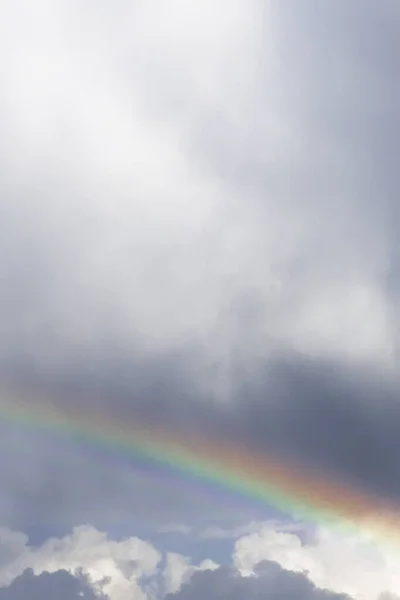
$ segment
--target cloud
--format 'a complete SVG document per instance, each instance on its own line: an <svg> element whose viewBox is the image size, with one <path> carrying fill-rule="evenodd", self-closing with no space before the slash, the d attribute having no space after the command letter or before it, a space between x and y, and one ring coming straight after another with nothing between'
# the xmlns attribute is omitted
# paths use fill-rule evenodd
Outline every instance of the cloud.
<svg viewBox="0 0 400 600"><path fill-rule="evenodd" d="M243 0L188 2L173 0L85 2L74 0L4 0L0 7L0 372L1 407L20 394L33 407L47 397L62 410L71 407L187 434L200 433L211 440L232 440L260 453L312 469L335 481L399 502L399 346L398 71L400 12L392 0L322 3ZM110 600L213 597L248 598L281 594L306 600L376 600L382 594L399 595L398 550L376 546L367 534L343 535L318 527L296 531L265 505L186 483L169 473L144 469L123 452L116 455L79 439L0 420L0 523L27 531L32 527L64 530L34 547L25 534L2 528L0 535L0 598L18 598L26 588L46 598L48 586L57 586L57 597L102 589ZM164 546L173 529L192 543L215 539L236 540L231 567L218 556L196 559L164 547L162 552L134 530L164 531ZM117 522L125 534L118 541L112 533Z"/></svg>
<svg viewBox="0 0 400 600"><path fill-rule="evenodd" d="M29 598L33 600L49 600L56 597L62 600L95 600L101 598L107 600L106 596L96 593L86 580L82 575L74 576L64 570L60 570L53 573L45 573L35 576L32 570L27 570L14 580L8 588L0 588L0 596L1 600L26 600Z"/></svg>
<svg viewBox="0 0 400 600"><path fill-rule="evenodd" d="M204 572L195 568L182 556L171 556L168 563L171 571L165 581L176 584L166 599L187 599L223 597L262 597L297 594L306 598L317 596L349 598L360 600L373 600L399 596L400 580L398 575L399 545L387 542L377 543L373 536L364 531L348 531L323 527L316 527L312 537L304 537L300 532L285 530L272 523L259 524L258 530L238 538L234 545L231 566L224 565L219 567L215 564Z"/></svg>
<svg viewBox="0 0 400 600"><path fill-rule="evenodd" d="M266 453L271 452L293 461L299 460L303 464L334 481L362 489L377 496L398 500L396 451L398 435L398 415L400 406L397 400L398 387L394 380L378 378L365 370L333 361L311 360L297 355L270 362L268 368L242 388L237 396L236 431L245 438L248 444ZM246 396L246 403L240 403L241 394Z"/></svg>
<svg viewBox="0 0 400 600"><path fill-rule="evenodd" d="M388 300L382 287L388 261L386 201L378 215L365 172L377 187L388 174L382 160L369 167L384 144L376 148L376 119L389 119L392 82L379 47L370 48L369 36L359 27L357 7L348 10L342 1L333 9L315 10L308 1L298 25L288 10L273 2L223 2L217 11L209 1L189 8L179 0L135 6L120 0L112 11L60 0L52 4L42 0L34 10L7 2L3 7L4 37L2 123L3 216L4 295L2 300L4 357L19 358L24 347L26 359L58 369L112 343L127 353L196 348L206 363L216 364L220 379L230 378L236 360L245 362L268 356L277 345L294 345L302 351L383 362L395 343ZM396 48L394 19L387 2L380 7L362 10L369 33L379 13L386 42ZM337 51L336 37L343 18L347 19L346 44Z"/></svg>
<svg viewBox="0 0 400 600"><path fill-rule="evenodd" d="M25 345L38 361L53 362L61 351L63 360L81 348L94 349L101 339L116 340L129 348L170 347L199 339L213 329L219 306L224 265L211 265L207 244L218 244L224 195L214 177L207 177L186 148L191 137L181 116L188 111L199 124L209 110L216 111L218 104L227 111L228 85L236 89L243 83L251 57L251 39L245 27L255 21L255 3L231 2L216 12L210 3L188 10L181 1L170 1L168 11L157 1L151 10L143 5L133 8L126 2L118 2L113 20L90 4L84 8L61 1L53 5L44 1L31 13L7 6L3 9L13 33L4 37L9 56L3 76L6 93L2 120L7 131L3 142L4 168L10 175L3 210L9 233L4 245L16 259L12 268L5 267L9 292L3 310L10 310L13 302L15 317L5 330L5 339ZM18 290L27 277L35 291L30 297L28 314ZM241 69L225 66L238 53L244 65ZM244 109L231 97L232 111ZM163 289L163 304L156 298L161 285ZM20 170L28 177L21 189ZM201 33L201 23L209 30L206 39ZM53 36L58 28L62 36Z"/></svg>
<svg viewBox="0 0 400 600"><path fill-rule="evenodd" d="M327 596L365 600L376 600L399 597L400 579L398 572L399 545L378 543L366 532L349 532L317 526L312 536L304 537L303 532L285 531L274 523L259 524L258 530L241 536L230 544L222 561L217 558L218 551L210 552L205 559L199 560L184 554L170 551L167 543L163 551L143 538L135 537L118 538L89 526L76 528L68 535L49 539L37 546L29 544L26 536L20 532L4 529L0 533L0 594L15 594L29 584L33 586L67 584L66 592L85 588L106 596L110 600L152 600L196 598L202 593L203 597L212 598L217 594L245 597L283 593L300 595L305 598Z"/></svg>
<svg viewBox="0 0 400 600"><path fill-rule="evenodd" d="M0 7L0 270L0 371L1 381L25 391L27 397L48 395L62 407L69 404L187 432L206 431L211 438L232 439L284 459L293 457L333 477L398 500L398 327L397 155L399 14L393 3L385 0L374 6L340 0L328 7L305 0L300 7L246 0L192 3L176 0L139 3L117 0L112 5L42 0L32 6L23 0L15 0ZM227 529L258 518L248 506L214 507L216 502L135 470L122 457L112 465L76 440L69 444L6 426L0 440L0 515L6 524L65 523L136 518L162 524L230 515Z"/></svg>
<svg viewBox="0 0 400 600"><path fill-rule="evenodd" d="M160 600L168 593L178 591L184 581L188 581L194 572L218 568L218 564L210 558L204 560L197 564L191 558L172 552L161 553L154 545L136 536L117 539L90 526L75 527L72 532L62 537L48 539L40 545L36 546L28 544L27 536L19 532L7 529L0 530L0 598L25 598L26 591L31 586L46 598L46 586L60 587L60 594L65 590L67 600L87 588L93 594L95 592L110 600L129 600L133 597L138 600Z"/></svg>
<svg viewBox="0 0 400 600"><path fill-rule="evenodd" d="M218 569L219 565L209 558L203 561L198 565L193 565L190 557L186 557L180 554L168 552L166 558L165 567L163 571L163 591L165 595L173 594L179 591L183 585L187 582L198 572L212 571Z"/></svg>
<svg viewBox="0 0 400 600"><path fill-rule="evenodd" d="M323 588L338 594L346 594L359 600L375 600L385 593L397 595L400 589L400 580L398 576L399 544L377 543L373 536L365 532L349 532L322 527L316 528L312 539L302 541L295 532L283 532L267 524L257 531L237 540L233 554L233 562L236 569L243 575L249 575L253 573L257 565L266 560L279 563L281 567L291 572L306 573L310 581L319 588Z"/></svg>
<svg viewBox="0 0 400 600"><path fill-rule="evenodd" d="M179 534L184 535L190 534L192 532L192 528L189 526L183 524L175 523L170 523L172 524L165 525L161 527L158 529L158 533L164 534L175 533Z"/></svg>
<svg viewBox="0 0 400 600"><path fill-rule="evenodd" d="M271 520L267 522L263 521L253 521L246 524L228 529L222 527L214 526L207 527L205 530L199 532L199 537L202 539L222 539L226 538L237 539L249 534L258 532L268 524L275 529L279 531L286 531L294 533L298 535L307 535L307 527L302 523L289 522L289 520L285 515L285 521L282 522Z"/></svg>
<svg viewBox="0 0 400 600"><path fill-rule="evenodd" d="M312 600L345 599L346 596L319 589L310 582L305 575L284 570L277 564L270 561L265 561L259 565L255 574L249 577L244 577L238 574L234 569L227 567L195 574L191 578L181 589L177 594L167 595L166 600L195 600L205 598L212 600L216 598L238 600L244 598L254 599L259 598L277 598L283 596L291 600Z"/></svg>
<svg viewBox="0 0 400 600"><path fill-rule="evenodd" d="M21 533L8 530L2 530L1 541L0 585L9 587L3 589L10 589L14 581L17 589L32 576L24 574L30 568L36 577L44 573L56 574L51 580L47 575L43 579L45 585L48 581L57 583L59 573L67 572L73 575L80 570L84 573L94 590L100 590L112 600L125 600L133 596L139 600L147 600L147 581L157 573L162 556L150 543L136 537L115 540L93 527L82 526L74 529L72 533L62 538L50 538L38 547L28 545L27 540Z"/></svg>

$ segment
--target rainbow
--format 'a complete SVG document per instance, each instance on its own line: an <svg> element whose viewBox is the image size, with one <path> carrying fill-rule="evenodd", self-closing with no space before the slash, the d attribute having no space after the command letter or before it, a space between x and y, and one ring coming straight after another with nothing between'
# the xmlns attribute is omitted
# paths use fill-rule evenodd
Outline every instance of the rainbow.
<svg viewBox="0 0 400 600"><path fill-rule="evenodd" d="M181 478L195 480L201 485L215 486L231 494L238 494L269 507L273 507L296 518L341 528L362 530L386 539L400 539L400 512L397 507L383 500L304 469L252 451L236 443L229 443L210 440L200 435L196 436L130 423L101 413L70 407L62 410L50 401L33 399L29 401L6 392L0 395L0 422L21 425L27 428L52 433L61 437L79 439L97 447L107 454L125 457L143 464L150 470L155 466L174 472Z"/></svg>

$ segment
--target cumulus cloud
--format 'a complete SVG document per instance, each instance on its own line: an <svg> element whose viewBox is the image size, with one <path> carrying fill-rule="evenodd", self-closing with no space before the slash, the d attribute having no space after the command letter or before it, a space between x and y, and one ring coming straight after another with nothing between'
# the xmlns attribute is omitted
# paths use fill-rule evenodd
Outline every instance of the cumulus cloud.
<svg viewBox="0 0 400 600"><path fill-rule="evenodd" d="M0 584L10 590L14 582L18 589L31 578L31 574L26 575L26 570L32 570L35 579L43 573L55 574L55 578L44 577L40 582L58 585L60 572L67 572L73 575L79 571L84 573L96 593L100 591L112 600L131 600L132 596L140 600L147 600L147 581L157 573L162 556L150 543L136 537L132 537L120 540L114 540L101 531L89 526L83 526L74 529L72 533L62 538L51 538L39 546L30 546L25 536L17 532L6 530L1 531L1 545L2 553L0 567Z"/></svg>
<svg viewBox="0 0 400 600"><path fill-rule="evenodd" d="M301 532L289 531L267 522L259 525L258 530L238 538L221 563L212 552L207 559L197 560L189 556L168 550L162 552L154 545L138 537L117 538L88 526L76 528L69 535L50 539L37 546L29 544L26 536L20 532L3 529L0 536L0 593L6 598L20 598L27 585L32 586L33 593L51 585L70 595L85 590L91 599L94 593L111 600L138 600L189 599L223 597L262 597L282 594L306 598L352 598L356 600L381 600L399 597L400 579L398 572L400 547L386 543L379 544L365 532L349 532L319 527L306 539Z"/></svg>
<svg viewBox="0 0 400 600"><path fill-rule="evenodd" d="M197 564L191 558L170 551L164 555L153 545L138 537L131 537L116 539L90 526L77 527L68 535L58 538L50 538L38 546L29 545L26 534L4 528L0 532L0 598L21 600L26 598L26 590L32 587L32 594L43 594L43 598L47 598L52 590L53 595L62 598L69 600L84 590L90 600L95 594L111 600L161 600L168 593L178 591L184 582L189 580L195 572L215 569L220 566L211 559L206 559Z"/></svg>
<svg viewBox="0 0 400 600"><path fill-rule="evenodd" d="M209 558L203 561L198 565L193 565L190 557L186 557L180 554L174 553L168 553L166 557L165 567L163 573L163 590L165 594L173 594L179 591L184 584L190 580L196 572L212 571L218 569L219 565Z"/></svg>
<svg viewBox="0 0 400 600"><path fill-rule="evenodd" d="M244 576L253 574L256 566L266 560L278 563L283 569L299 573L306 573L308 578L319 588L327 589L338 594L346 594L360 600L375 600L385 593L398 595L400 588L400 579L398 575L399 544L382 543L377 544L372 535L365 532L348 532L321 527L317 527L312 538L303 542L295 532L283 532L269 525L265 525L255 532L236 540L233 556L234 567Z"/></svg>

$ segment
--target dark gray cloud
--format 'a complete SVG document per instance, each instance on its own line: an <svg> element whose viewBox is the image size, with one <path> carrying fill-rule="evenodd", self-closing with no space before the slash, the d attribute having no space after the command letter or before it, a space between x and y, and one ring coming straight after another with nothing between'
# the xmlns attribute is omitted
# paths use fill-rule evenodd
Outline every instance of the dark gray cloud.
<svg viewBox="0 0 400 600"><path fill-rule="evenodd" d="M0 588L0 600L52 600L56 599L63 600L107 600L106 596L100 593L95 592L88 582L86 577L82 574L78 574L75 576L64 570L60 570L53 573L44 572L39 575L35 575L31 569L27 569L24 573L13 580L9 587L4 588Z"/></svg>
<svg viewBox="0 0 400 600"><path fill-rule="evenodd" d="M397 385L376 377L362 369L347 366L337 362L310 360L300 356L287 357L270 364L268 369L242 388L237 396L236 428L245 438L248 444L263 451L287 458L295 464L297 459L303 464L322 473L329 474L337 480L354 485L382 497L400 499L400 490L397 483L399 474L396 458L399 436L400 408L398 400L399 389ZM239 402L244 395L246 402Z"/></svg>
<svg viewBox="0 0 400 600"><path fill-rule="evenodd" d="M143 370L137 372L136 385L130 383L133 401L120 390L120 377L110 378L86 405L97 411L112 397L112 414L137 422L161 424L179 434L202 434L205 440L234 441L251 450L315 472L388 500L400 501L398 453L400 434L400 411L397 386L362 370L338 362L307 359L300 355L286 356L269 363L247 378L242 377L229 403L221 405L202 398L197 386L182 385L182 377L167 369L168 385L162 375L156 385L158 369L149 367L148 379ZM122 455L111 456L106 449L96 449L82 442L61 441L57 435L48 435L39 440L37 433L24 431L12 442L10 434L4 436L2 442L4 459L12 446L20 461L14 460L12 475L5 459L2 469L9 488L19 494L12 496L14 513L25 516L26 524L64 521L72 524L76 518L116 521L146 518L155 522L167 522L173 518L190 523L195 509L199 527L210 518L214 522L236 515L240 522L256 515L262 519L268 514L265 507L218 492L205 491L200 484L185 482L162 468L149 472L147 466L141 474L135 462ZM41 394L48 395L63 406L68 394L61 397L43 385ZM59 380L59 389L68 389L68 382ZM77 393L75 397L86 398L85 394ZM79 382L74 382L75 389L79 391ZM135 396L140 388L139 400Z"/></svg>
<svg viewBox="0 0 400 600"><path fill-rule="evenodd" d="M285 570L276 563L269 561L265 561L258 566L254 575L249 577L244 577L232 568L222 567L213 571L195 572L176 594L167 594L166 600L202 600L206 597L210 600L218 599L242 600L243 598L254 599L275 599L284 597L289 600L347 600L349 596L317 588L304 574Z"/></svg>
<svg viewBox="0 0 400 600"><path fill-rule="evenodd" d="M89 3L40 1L31 13L16 0L1 7L0 84L3 90L0 111L0 382L26 395L49 396L62 407L74 403L83 408L190 433L195 430L212 439L234 439L260 451L304 464L383 496L400 500L398 456L399 447L398 322L398 185L399 82L396 60L400 54L399 13L397 2L289 3L223 2L217 10L211 0L189 8L173 0L167 10L162 2L152 9L118 0L111 10ZM195 489L188 500L172 477L140 473L128 460L116 460L82 444L9 427L5 423L0 440L0 519L13 524L123 518L178 520L185 514L210 516L214 500ZM232 502L232 513L249 517L249 508ZM217 520L230 511L223 506Z"/></svg>

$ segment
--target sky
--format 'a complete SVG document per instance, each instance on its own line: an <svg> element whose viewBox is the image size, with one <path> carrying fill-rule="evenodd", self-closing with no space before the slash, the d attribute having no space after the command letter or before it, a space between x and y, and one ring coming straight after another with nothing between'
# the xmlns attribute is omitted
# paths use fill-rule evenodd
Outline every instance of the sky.
<svg viewBox="0 0 400 600"><path fill-rule="evenodd" d="M400 330L399 168L400 92L397 58L400 54L400 6L397 0L287 0L136 0L2 0L0 14L0 599L198 600L287 597L291 600L391 600L400 596L399 543L375 538L368 529L340 530L320 521L306 521L286 509L155 468L144 467L129 453L114 454L104 446L40 426L45 399L62 415L69 411L155 429L162 427L177 436L201 436L208 443L229 443L317 474L326 480L397 506L400 502ZM37 425L8 418L6 407L22 401Z"/></svg>

